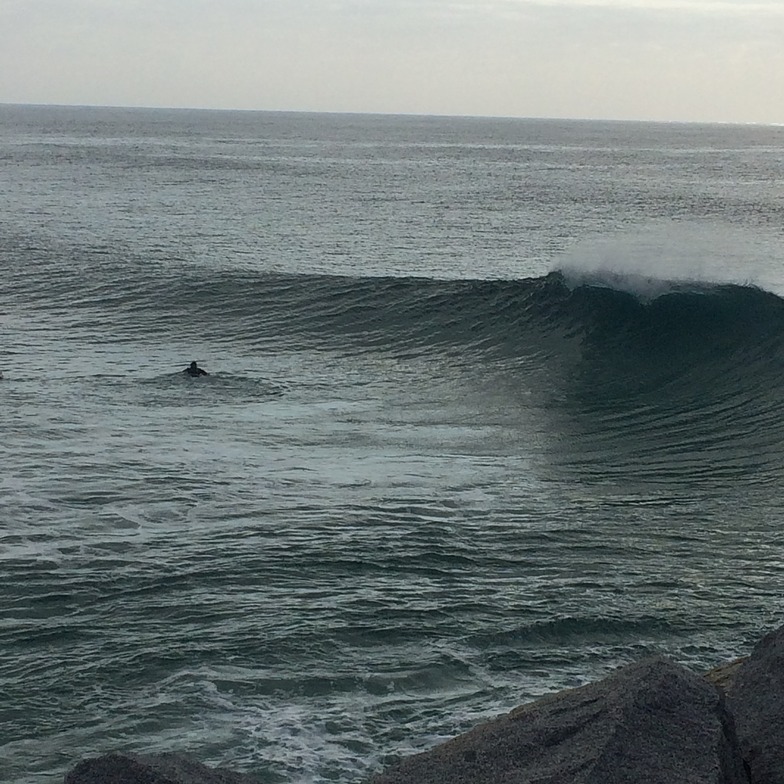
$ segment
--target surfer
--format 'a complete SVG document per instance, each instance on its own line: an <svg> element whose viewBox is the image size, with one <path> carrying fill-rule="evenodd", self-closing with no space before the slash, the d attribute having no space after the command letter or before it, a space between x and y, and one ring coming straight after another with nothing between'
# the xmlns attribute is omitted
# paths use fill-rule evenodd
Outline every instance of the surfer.
<svg viewBox="0 0 784 784"><path fill-rule="evenodd" d="M196 361L192 361L189 367L183 370L183 373L193 377L204 376L210 375L206 371L198 367Z"/></svg>

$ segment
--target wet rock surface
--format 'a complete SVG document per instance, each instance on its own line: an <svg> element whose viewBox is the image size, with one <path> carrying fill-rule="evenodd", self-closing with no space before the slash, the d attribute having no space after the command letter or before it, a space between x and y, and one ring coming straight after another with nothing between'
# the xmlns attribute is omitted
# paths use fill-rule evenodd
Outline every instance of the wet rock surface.
<svg viewBox="0 0 784 784"><path fill-rule="evenodd" d="M65 784L258 784L258 779L251 776L218 768L212 768L202 764L189 757L175 754L143 755L110 754L93 759L85 760L76 765L65 777Z"/></svg>
<svg viewBox="0 0 784 784"><path fill-rule="evenodd" d="M735 719L742 755L748 767L752 784L784 784L784 627L765 636L755 647L750 657L742 662L728 690L730 708Z"/></svg>
<svg viewBox="0 0 784 784"><path fill-rule="evenodd" d="M372 784L646 784L747 784L748 780L738 751L737 738L721 692L706 680L666 658L652 657L620 669L604 680L523 706L429 751L406 759L372 779Z"/></svg>

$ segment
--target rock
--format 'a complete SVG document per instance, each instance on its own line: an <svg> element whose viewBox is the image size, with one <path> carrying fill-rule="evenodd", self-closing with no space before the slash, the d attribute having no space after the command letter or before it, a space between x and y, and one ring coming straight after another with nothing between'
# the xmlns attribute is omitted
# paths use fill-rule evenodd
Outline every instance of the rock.
<svg viewBox="0 0 784 784"><path fill-rule="evenodd" d="M704 676L709 682L718 687L725 693L729 691L742 664L746 661L747 657L743 657L738 659L722 664L705 673Z"/></svg>
<svg viewBox="0 0 784 784"><path fill-rule="evenodd" d="M784 626L763 637L740 667L728 692L728 703L734 715L741 751L750 771L750 777L753 784L784 784Z"/></svg>
<svg viewBox="0 0 784 784"><path fill-rule="evenodd" d="M258 784L258 780L250 776L217 768L211 768L187 757L175 754L143 755L111 754L79 762L65 777L65 784Z"/></svg>
<svg viewBox="0 0 784 784"><path fill-rule="evenodd" d="M371 779L371 784L749 784L739 752L733 724L721 692L709 682L676 663L661 657L651 657L623 668L602 681L557 694L518 709L424 753L406 759Z"/></svg>

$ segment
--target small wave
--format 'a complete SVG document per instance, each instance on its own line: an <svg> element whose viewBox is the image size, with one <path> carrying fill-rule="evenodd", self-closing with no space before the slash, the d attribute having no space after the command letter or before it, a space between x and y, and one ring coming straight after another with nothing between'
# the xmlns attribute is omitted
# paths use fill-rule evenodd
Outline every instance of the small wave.
<svg viewBox="0 0 784 784"><path fill-rule="evenodd" d="M672 633L672 629L664 618L653 616L644 616L636 618L586 617L563 615L544 621L526 624L519 627L486 635L473 641L476 644L487 647L519 646L524 643L530 646L545 646L569 644L577 640L583 641L611 643L628 639L632 636L638 639L653 639Z"/></svg>

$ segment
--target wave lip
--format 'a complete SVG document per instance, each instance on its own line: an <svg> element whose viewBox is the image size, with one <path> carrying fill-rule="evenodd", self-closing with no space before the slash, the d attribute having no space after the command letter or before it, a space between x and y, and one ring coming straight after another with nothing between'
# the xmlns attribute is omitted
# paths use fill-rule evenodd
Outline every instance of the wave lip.
<svg viewBox="0 0 784 784"><path fill-rule="evenodd" d="M559 271L566 286L571 290L584 287L609 289L630 294L642 302L647 303L667 294L682 293L708 294L717 288L730 284L717 283L691 278L665 278L640 272L622 271L606 268L599 268L591 270L581 270L575 267L566 266Z"/></svg>

